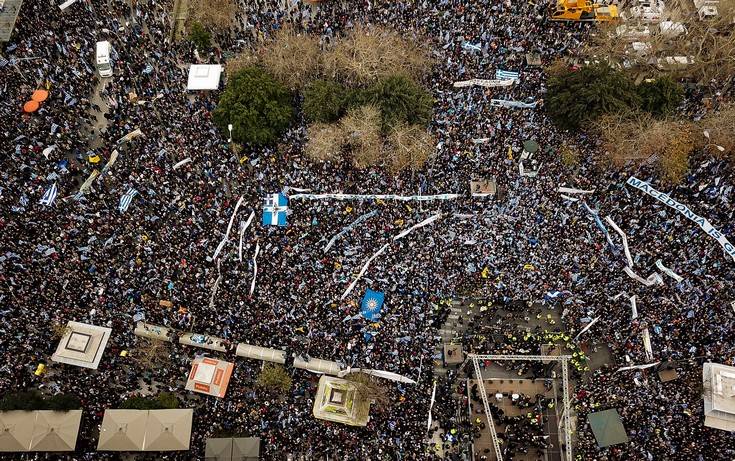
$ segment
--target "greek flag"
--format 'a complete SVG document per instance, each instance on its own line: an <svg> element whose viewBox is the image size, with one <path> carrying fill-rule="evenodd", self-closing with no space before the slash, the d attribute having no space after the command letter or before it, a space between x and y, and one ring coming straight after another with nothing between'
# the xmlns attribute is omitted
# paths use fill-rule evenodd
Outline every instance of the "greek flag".
<svg viewBox="0 0 735 461"><path fill-rule="evenodd" d="M497 69L495 75L496 79L501 80L514 80L518 81L519 79L519 73L517 72L508 71L500 69Z"/></svg>
<svg viewBox="0 0 735 461"><path fill-rule="evenodd" d="M265 199L263 211L262 223L264 226L275 225L283 227L287 225L288 198L283 193L277 193L275 194L269 194Z"/></svg>
<svg viewBox="0 0 735 461"><path fill-rule="evenodd" d="M19 204L21 208L23 208L27 207L29 203L29 200L26 194L25 193L20 197Z"/></svg>
<svg viewBox="0 0 735 461"><path fill-rule="evenodd" d="M153 67L149 62L144 69L143 72L145 74L149 74L153 71Z"/></svg>
<svg viewBox="0 0 735 461"><path fill-rule="evenodd" d="M53 183L46 191L41 199L39 203L46 206L51 206L54 202L58 193L58 188L56 183Z"/></svg>
<svg viewBox="0 0 735 461"><path fill-rule="evenodd" d="M132 202L133 198L138 194L138 191L131 187L120 199L119 208L120 213L124 213L129 207Z"/></svg>

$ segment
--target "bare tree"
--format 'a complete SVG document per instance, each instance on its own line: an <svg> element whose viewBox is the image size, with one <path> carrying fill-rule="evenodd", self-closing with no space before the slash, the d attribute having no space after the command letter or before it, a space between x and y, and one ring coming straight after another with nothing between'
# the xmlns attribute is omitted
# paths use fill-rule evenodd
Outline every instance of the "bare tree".
<svg viewBox="0 0 735 461"><path fill-rule="evenodd" d="M67 323L63 323L60 321L53 321L51 328L53 338L59 340L68 334L72 330Z"/></svg>
<svg viewBox="0 0 735 461"><path fill-rule="evenodd" d="M730 104L720 108L718 111L710 113L697 123L700 133L695 135L698 147L707 151L720 155L728 155L735 161L735 104Z"/></svg>
<svg viewBox="0 0 735 461"><path fill-rule="evenodd" d="M152 338L138 338L136 346L130 351L129 356L132 361L142 368L150 370L156 369L170 362L170 343Z"/></svg>
<svg viewBox="0 0 735 461"><path fill-rule="evenodd" d="M292 89L299 89L309 81L321 75L321 70L319 41L317 37L309 34L298 34L290 27L284 27L275 33L274 37L262 45L257 52L259 61L274 77Z"/></svg>
<svg viewBox="0 0 735 461"><path fill-rule="evenodd" d="M365 168L379 163L382 157L383 144L380 133L380 112L375 106L369 105L365 105L354 109L350 109L345 116L341 119L340 124L345 136L345 141L351 151L353 164L356 168Z"/></svg>
<svg viewBox="0 0 735 461"><path fill-rule="evenodd" d="M435 144L434 140L426 128L418 125L407 125L401 124L393 128L387 139L386 156L390 170L395 174L407 168L415 171L421 168L425 163L433 152Z"/></svg>
<svg viewBox="0 0 735 461"><path fill-rule="evenodd" d="M242 69L258 64L259 60L257 55L251 52L243 52L229 59L225 62L225 66L226 74L228 78L232 76Z"/></svg>
<svg viewBox="0 0 735 461"><path fill-rule="evenodd" d="M431 58L426 48L420 45L421 40L404 38L397 32L391 29L358 25L343 38L338 40L334 46L323 56L324 71L327 76L333 77L338 76L354 84L363 84L370 83L389 75L403 74L418 80L427 72L431 65Z"/></svg>
<svg viewBox="0 0 735 461"><path fill-rule="evenodd" d="M619 23L599 24L581 53L586 60L608 62L632 68L636 71L655 76L660 75L669 75L675 78L692 77L700 81L708 82L713 79L723 83L730 81L735 73L735 28L732 23L735 12L735 0L721 0L718 6L719 15L705 20L700 20L691 0L670 0L664 12L664 18L681 25L686 29L674 29L664 32L653 25L645 26L637 26L633 20L624 24L625 30L618 29ZM688 62L673 61L673 57L685 57ZM633 42L639 43L634 49Z"/></svg>
<svg viewBox="0 0 735 461"><path fill-rule="evenodd" d="M224 31L230 29L234 23L235 17L238 9L237 0L191 0L189 7L189 16L193 21L201 23L205 28Z"/></svg>
<svg viewBox="0 0 735 461"><path fill-rule="evenodd" d="M306 154L312 159L316 161L322 162L330 160L334 160L338 158L344 144L345 138L345 133L341 125L335 124L316 123L309 126L307 130L308 141L305 150Z"/></svg>
<svg viewBox="0 0 735 461"><path fill-rule="evenodd" d="M581 157L581 152L578 146L569 144L565 141L561 146L559 152L560 158L562 162L566 167L573 168L579 165Z"/></svg>
<svg viewBox="0 0 735 461"><path fill-rule="evenodd" d="M388 390L384 384L380 379L364 373L359 372L349 374L344 378L353 384L356 388L357 395L360 400L373 402L378 409L383 409L388 407L390 403L390 399Z"/></svg>
<svg viewBox="0 0 735 461"><path fill-rule="evenodd" d="M682 180L687 170L689 157L696 147L693 136L693 128L691 123L678 120L658 120L645 113L639 113L631 115L618 114L605 116L598 120L594 127L603 142L603 147L614 164L621 165L628 161L656 163L661 179L670 184L676 184Z"/></svg>

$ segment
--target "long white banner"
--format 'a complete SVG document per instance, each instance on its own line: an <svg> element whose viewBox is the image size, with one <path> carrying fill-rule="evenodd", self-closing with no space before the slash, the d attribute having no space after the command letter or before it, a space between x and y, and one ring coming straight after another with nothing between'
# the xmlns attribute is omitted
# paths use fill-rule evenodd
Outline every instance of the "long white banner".
<svg viewBox="0 0 735 461"><path fill-rule="evenodd" d="M367 260L360 271L357 276L341 296L340 300L342 300L351 292L367 270L371 262L381 254L387 250L391 243L386 243L375 253ZM443 214L438 213L430 217L396 235L392 240L392 243L406 236L414 230L425 226L439 219Z"/></svg>
<svg viewBox="0 0 735 461"><path fill-rule="evenodd" d="M623 242L624 252L629 266L632 267L633 265L633 260L629 250L626 234L621 230L611 218L610 216L606 216L605 220L610 224L613 229L621 236Z"/></svg>
<svg viewBox="0 0 735 461"><path fill-rule="evenodd" d="M326 199L349 200L372 200L376 199L385 200L412 201L422 201L445 200L449 200L459 198L461 194L449 194L427 195L404 196L391 194L385 195L363 194L351 194L336 193L332 194L298 194L290 195L288 199Z"/></svg>
<svg viewBox="0 0 735 461"><path fill-rule="evenodd" d="M723 234L712 226L707 219L699 216L692 211L685 205L680 203L666 194L655 189L648 183L631 176L626 183L644 192L670 207L678 211L686 217L698 224L701 229L711 237L718 241L723 248L726 254L731 256L735 261L735 246L732 245Z"/></svg>
<svg viewBox="0 0 735 461"><path fill-rule="evenodd" d="M646 286L651 286L655 284L663 285L663 281L660 275L656 272L652 273L648 278L644 279L634 272L630 266L625 266L624 271L628 276L642 284Z"/></svg>
<svg viewBox="0 0 735 461"><path fill-rule="evenodd" d="M658 268L667 275L672 278L678 282L682 282L684 279L669 268L663 265L662 260L658 259L655 263Z"/></svg>
<svg viewBox="0 0 735 461"><path fill-rule="evenodd" d="M511 100L495 99L491 99L490 105L496 107L505 107L525 109L530 108L535 108L537 104L537 100L531 103L526 103L518 101Z"/></svg>
<svg viewBox="0 0 735 461"><path fill-rule="evenodd" d="M489 79L470 79L470 80L454 82L453 86L456 88L470 87L475 85L485 87L497 87L510 86L516 81L511 79L507 80Z"/></svg>

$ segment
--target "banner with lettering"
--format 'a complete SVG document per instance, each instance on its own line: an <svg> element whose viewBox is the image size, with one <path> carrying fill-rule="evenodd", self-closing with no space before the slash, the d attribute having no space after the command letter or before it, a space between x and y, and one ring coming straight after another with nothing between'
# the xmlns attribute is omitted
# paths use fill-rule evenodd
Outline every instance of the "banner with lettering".
<svg viewBox="0 0 735 461"><path fill-rule="evenodd" d="M698 224L701 229L711 237L718 241L723 248L726 254L731 256L735 261L735 246L732 245L723 234L712 226L707 219L699 216L688 208L686 205L680 203L666 194L654 189L651 185L646 182L631 176L626 183L644 192L670 207L676 210L692 221Z"/></svg>

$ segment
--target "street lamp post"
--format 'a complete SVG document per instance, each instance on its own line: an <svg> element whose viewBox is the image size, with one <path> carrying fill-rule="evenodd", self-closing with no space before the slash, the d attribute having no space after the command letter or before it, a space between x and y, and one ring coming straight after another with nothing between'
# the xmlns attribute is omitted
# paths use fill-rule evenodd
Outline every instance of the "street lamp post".
<svg viewBox="0 0 735 461"><path fill-rule="evenodd" d="M231 143L232 141L232 132L233 126L232 124L228 124L229 136L228 143Z"/></svg>

